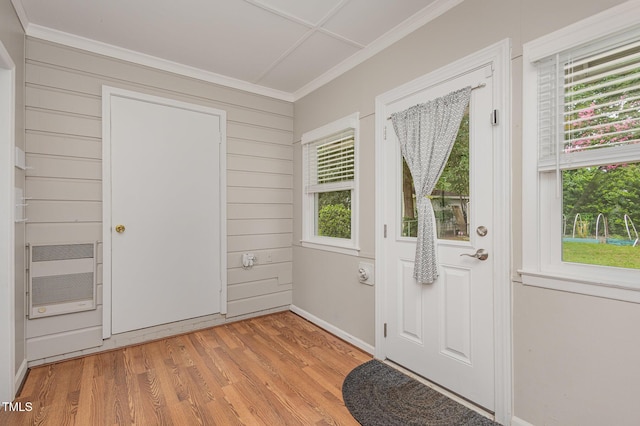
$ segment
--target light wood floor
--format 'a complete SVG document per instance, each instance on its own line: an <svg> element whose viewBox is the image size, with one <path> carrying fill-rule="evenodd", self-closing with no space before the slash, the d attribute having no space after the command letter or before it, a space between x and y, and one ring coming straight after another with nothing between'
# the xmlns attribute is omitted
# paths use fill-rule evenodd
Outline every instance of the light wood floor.
<svg viewBox="0 0 640 426"><path fill-rule="evenodd" d="M329 424L358 425L343 404L341 389L344 377L356 366L371 359L370 355L361 351L290 312L284 312L216 327L162 340L31 369L17 402L33 404L32 412L0 412L0 425L161 425L325 425Z"/></svg>

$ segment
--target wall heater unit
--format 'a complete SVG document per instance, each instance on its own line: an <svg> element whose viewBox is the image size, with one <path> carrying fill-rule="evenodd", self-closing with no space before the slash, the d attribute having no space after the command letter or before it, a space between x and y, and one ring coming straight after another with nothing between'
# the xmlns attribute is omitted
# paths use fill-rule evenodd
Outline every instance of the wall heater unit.
<svg viewBox="0 0 640 426"><path fill-rule="evenodd" d="M29 259L29 277L28 314L30 319L96 309L96 273L97 243L92 243L28 245Z"/></svg>

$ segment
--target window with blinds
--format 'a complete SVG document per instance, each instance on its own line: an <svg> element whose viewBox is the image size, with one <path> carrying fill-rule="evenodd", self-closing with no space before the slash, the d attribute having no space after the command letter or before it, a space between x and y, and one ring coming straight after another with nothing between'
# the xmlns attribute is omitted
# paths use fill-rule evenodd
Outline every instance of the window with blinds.
<svg viewBox="0 0 640 426"><path fill-rule="evenodd" d="M640 140L640 40L621 40L609 39L600 43L558 54L538 62L538 121L539 165L541 170L554 168L565 169L591 164L604 164L628 153L636 158Z"/></svg>
<svg viewBox="0 0 640 426"><path fill-rule="evenodd" d="M355 164L355 134L354 129L348 129L330 136L307 144L305 148L307 160L307 178L306 191L308 195L313 197L313 235L319 237L351 239L352 221L352 192L354 188Z"/></svg>
<svg viewBox="0 0 640 426"><path fill-rule="evenodd" d="M303 162L303 246L324 249L349 254L357 254L357 210L358 206L357 175L357 136L359 117L357 113L302 134Z"/></svg>
<svg viewBox="0 0 640 426"><path fill-rule="evenodd" d="M640 2L625 2L523 44L522 151L522 272L523 284L636 302L640 302L640 156Z"/></svg>
<svg viewBox="0 0 640 426"><path fill-rule="evenodd" d="M640 221L640 32L617 35L549 56L537 62L538 140L538 170L544 180L554 175L556 196L562 217L562 226L557 237L561 244L561 260L566 263L597 265L640 270L640 253L637 249L640 242L637 225Z"/></svg>

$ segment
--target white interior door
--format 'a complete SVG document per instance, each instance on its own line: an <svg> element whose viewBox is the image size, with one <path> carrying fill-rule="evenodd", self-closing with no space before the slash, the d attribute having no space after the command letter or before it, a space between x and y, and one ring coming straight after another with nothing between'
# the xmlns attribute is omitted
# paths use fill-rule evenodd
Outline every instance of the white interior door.
<svg viewBox="0 0 640 426"><path fill-rule="evenodd" d="M384 241L384 254L386 291L384 305L387 336L384 342L384 350L387 358L456 393L490 410L494 410L494 348L493 267L492 260L494 223L492 211L493 201L492 127L490 119L492 110L492 74L490 65L415 93L387 106L389 113L403 110L413 105L425 102L466 86L485 85L472 91L468 117L468 148L461 142L462 151L455 149L450 161L463 158L460 153L466 151L469 157L468 190L457 191L452 187L431 194L438 224L439 278L432 284L418 284L413 276L416 241L411 229L415 224L406 210L410 202L403 195L403 167L399 146L390 119L387 123L387 139L384 149L384 222L387 226L387 237ZM485 261L470 256L481 248L489 255ZM458 175L448 176L460 178L464 167L458 167ZM464 119L461 134L466 133Z"/></svg>
<svg viewBox="0 0 640 426"><path fill-rule="evenodd" d="M213 110L151 97L137 97L111 95L107 117L110 122L110 171L110 192L104 196L108 206L105 210L105 239L111 244L104 244L109 256L105 256L105 269L110 268L111 297L111 333L118 333L221 312L221 285L222 247L220 189L221 175L220 163L221 149L221 116Z"/></svg>

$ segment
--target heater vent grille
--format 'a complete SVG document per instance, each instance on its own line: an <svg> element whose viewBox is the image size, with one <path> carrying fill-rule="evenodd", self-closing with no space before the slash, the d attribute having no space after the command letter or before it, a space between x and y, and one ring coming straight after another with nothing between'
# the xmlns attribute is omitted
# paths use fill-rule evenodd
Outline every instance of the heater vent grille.
<svg viewBox="0 0 640 426"><path fill-rule="evenodd" d="M33 247L32 256L32 262L64 260L87 258L94 258L94 243L87 243L85 244L73 244L57 245L35 246Z"/></svg>
<svg viewBox="0 0 640 426"><path fill-rule="evenodd" d="M96 243L29 245L30 260L29 265L29 319L95 309L96 305Z"/></svg>
<svg viewBox="0 0 640 426"><path fill-rule="evenodd" d="M92 284L93 286L93 273L83 273L34 278L32 282L32 302L33 306L42 306L55 303L79 301L93 298Z"/></svg>

